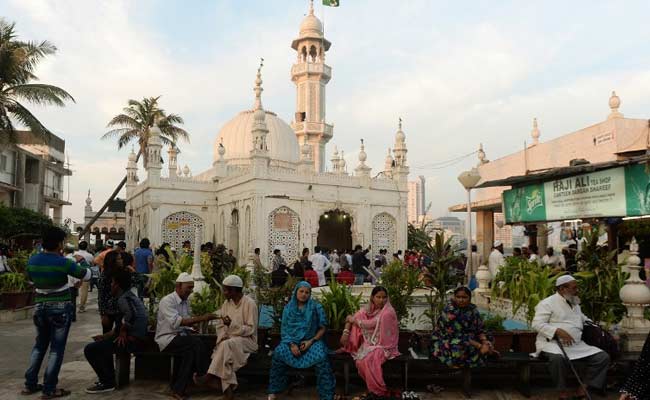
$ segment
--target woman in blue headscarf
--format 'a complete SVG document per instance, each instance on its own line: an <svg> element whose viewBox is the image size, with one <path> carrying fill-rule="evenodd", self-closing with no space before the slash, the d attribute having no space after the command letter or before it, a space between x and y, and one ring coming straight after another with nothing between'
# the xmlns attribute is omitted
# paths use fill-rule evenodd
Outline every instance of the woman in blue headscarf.
<svg viewBox="0 0 650 400"><path fill-rule="evenodd" d="M334 400L336 381L328 357L328 350L326 344L321 340L326 331L327 319L322 306L317 302L311 299L311 285L303 280L297 284L290 301L283 311L281 330L281 342L273 352L269 386L268 391L270 400L275 399L275 395L287 389L288 383L287 371L289 367L299 369L315 367L317 382L317 389L321 400Z"/></svg>

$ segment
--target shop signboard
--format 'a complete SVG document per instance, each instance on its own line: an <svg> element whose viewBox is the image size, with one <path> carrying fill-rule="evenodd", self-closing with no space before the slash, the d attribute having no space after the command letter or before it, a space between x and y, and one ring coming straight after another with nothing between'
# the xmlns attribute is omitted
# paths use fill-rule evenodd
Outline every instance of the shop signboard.
<svg viewBox="0 0 650 400"><path fill-rule="evenodd" d="M650 214L650 174L645 164L635 164L545 182L528 185L504 191L502 197L502 204L507 223L520 223L586 218L636 216Z"/></svg>

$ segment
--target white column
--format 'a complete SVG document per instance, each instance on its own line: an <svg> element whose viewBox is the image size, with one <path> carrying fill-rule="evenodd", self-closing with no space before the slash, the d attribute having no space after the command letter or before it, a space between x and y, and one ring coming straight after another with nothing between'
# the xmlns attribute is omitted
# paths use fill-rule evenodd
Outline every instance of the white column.
<svg viewBox="0 0 650 400"><path fill-rule="evenodd" d="M195 232L194 251L193 263L191 275L194 281L194 288L193 292L200 293L207 285L204 280L204 277L201 270L201 253L200 248L202 239L201 235L200 228L196 228Z"/></svg>
<svg viewBox="0 0 650 400"><path fill-rule="evenodd" d="M627 260L627 267L630 273L630 277L625 281L625 285L621 289L619 294L624 306L627 308L627 314L623 319L621 323L623 332L627 338L623 351L641 351L650 327L650 322L644 318L644 310L650 303L650 289L646 286L644 281L639 278L640 260L638 256L638 245L634 237L630 245L630 255Z"/></svg>

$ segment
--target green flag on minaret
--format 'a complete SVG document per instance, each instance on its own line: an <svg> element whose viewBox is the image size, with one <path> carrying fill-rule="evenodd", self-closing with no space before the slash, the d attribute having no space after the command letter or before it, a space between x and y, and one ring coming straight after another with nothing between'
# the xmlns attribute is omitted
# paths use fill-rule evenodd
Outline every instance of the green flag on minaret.
<svg viewBox="0 0 650 400"><path fill-rule="evenodd" d="M321 3L325 6L334 7L338 7L339 5L339 0L323 0L323 3Z"/></svg>

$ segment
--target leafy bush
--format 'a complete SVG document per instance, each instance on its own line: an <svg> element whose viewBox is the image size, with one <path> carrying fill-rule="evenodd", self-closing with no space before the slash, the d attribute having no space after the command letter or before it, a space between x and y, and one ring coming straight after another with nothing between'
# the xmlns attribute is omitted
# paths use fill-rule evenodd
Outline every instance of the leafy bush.
<svg viewBox="0 0 650 400"><path fill-rule="evenodd" d="M501 332L505 331L505 327L503 325L505 318L501 316L497 315L489 315L484 318L484 327L487 332L494 333Z"/></svg>
<svg viewBox="0 0 650 400"><path fill-rule="evenodd" d="M173 292L175 289L175 282L177 278L180 273L177 269L172 268L172 269L163 268L156 272L149 275L152 281L150 287L150 294L156 299L160 299L166 295Z"/></svg>
<svg viewBox="0 0 650 400"><path fill-rule="evenodd" d="M348 315L352 315L360 309L361 295L354 296L347 285L338 283L333 277L329 285L329 290L323 290L320 300L328 319L330 329L341 330L345 325L345 320Z"/></svg>
<svg viewBox="0 0 650 400"><path fill-rule="evenodd" d="M573 275L578 280L579 290L579 295L581 299L581 310L592 320L610 325L619 322L626 312L619 295L619 292L629 275L616 265L616 250L609 252L606 247L598 245L599 230L595 229L584 235L585 240L580 251L576 257L579 271Z"/></svg>
<svg viewBox="0 0 650 400"><path fill-rule="evenodd" d="M50 218L40 213L24 208L9 208L0 203L0 240L5 241L21 236L36 237L41 237L46 228L54 226Z"/></svg>
<svg viewBox="0 0 650 400"><path fill-rule="evenodd" d="M563 273L556 273L549 267L540 267L538 263L515 257L508 257L505 263L499 270L493 282L492 290L492 294L498 297L506 298L512 300L512 312L514 316L524 304L527 308L526 319L527 324L530 325L534 317L536 305L543 299L549 296L555 292L555 282L557 277Z"/></svg>
<svg viewBox="0 0 650 400"><path fill-rule="evenodd" d="M409 307L413 302L411 296L415 288L419 286L420 269L408 266L403 266L401 262L393 262L382 269L381 282L382 286L386 287L391 304L394 308L401 325L405 325L409 316Z"/></svg>
<svg viewBox="0 0 650 400"><path fill-rule="evenodd" d="M287 281L282 287L266 288L258 291L258 306L264 305L271 306L273 313L273 323L271 330L278 333L280 330L282 315L284 308L288 303L293 293L293 290L298 281L296 278L288 277Z"/></svg>
<svg viewBox="0 0 650 400"><path fill-rule="evenodd" d="M22 273L5 273L0 275L0 293L18 293L28 291L29 285L24 274Z"/></svg>
<svg viewBox="0 0 650 400"><path fill-rule="evenodd" d="M192 315L198 316L214 312L219 309L225 300L222 291L217 291L213 290L207 285L200 293L193 293L190 297L190 302L192 309Z"/></svg>
<svg viewBox="0 0 650 400"><path fill-rule="evenodd" d="M12 257L7 259L7 261L11 271L18 273L25 273L28 261L30 256L30 252L23 250L14 252Z"/></svg>
<svg viewBox="0 0 650 400"><path fill-rule="evenodd" d="M423 252L430 257L431 263L425 269L423 275L425 286L431 288L430 293L425 296L429 305L429 310L425 311L424 317L429 319L433 327L434 327L440 313L444 307L447 301L447 291L456 287L462 277L456 276L454 265L460 260L460 256L456 249L451 245L451 239L445 240L444 233L436 233L433 243L427 245Z"/></svg>

